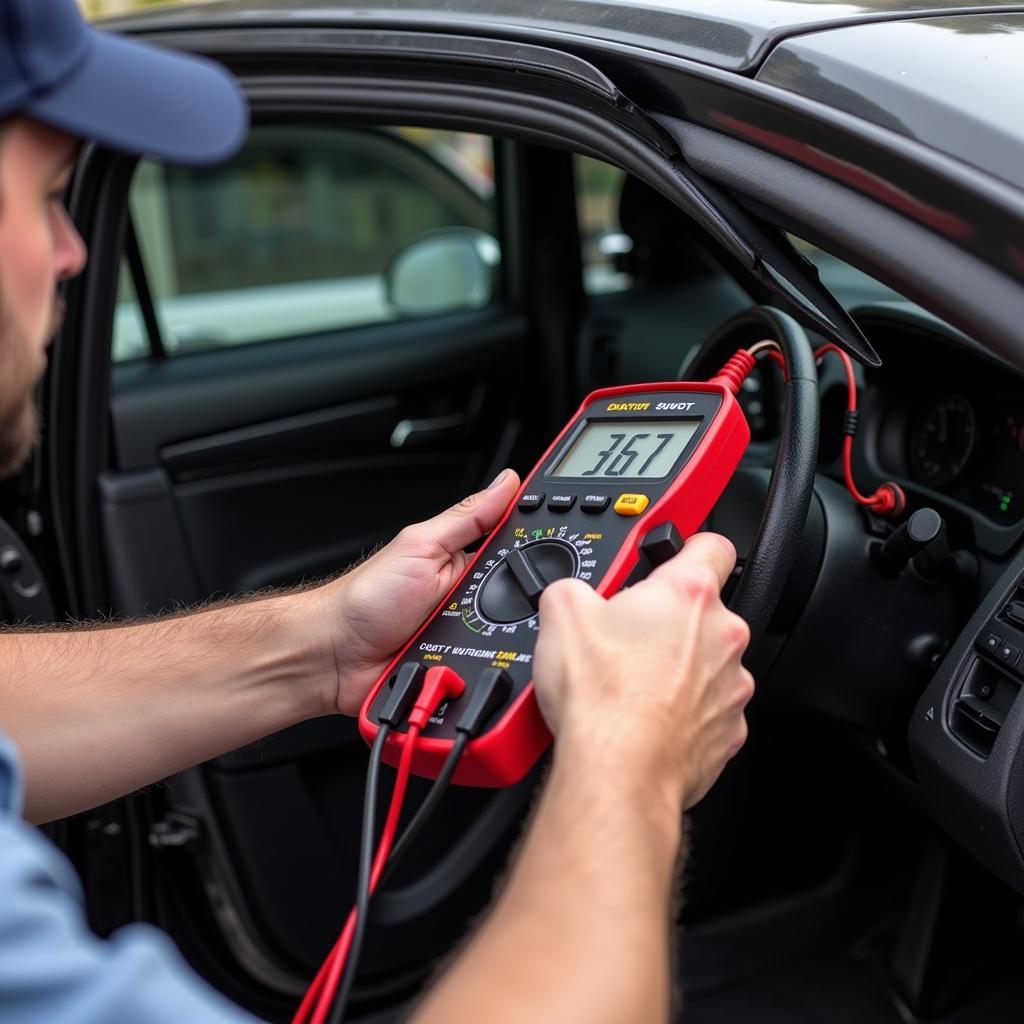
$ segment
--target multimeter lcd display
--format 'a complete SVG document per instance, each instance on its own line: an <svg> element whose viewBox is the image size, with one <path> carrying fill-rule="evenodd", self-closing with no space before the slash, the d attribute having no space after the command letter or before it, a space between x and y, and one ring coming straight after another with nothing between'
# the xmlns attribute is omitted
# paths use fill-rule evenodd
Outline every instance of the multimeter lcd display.
<svg viewBox="0 0 1024 1024"><path fill-rule="evenodd" d="M605 479L610 478L654 479L668 476L682 452L699 427L700 419L690 420L590 421L549 475L556 477Z"/></svg>

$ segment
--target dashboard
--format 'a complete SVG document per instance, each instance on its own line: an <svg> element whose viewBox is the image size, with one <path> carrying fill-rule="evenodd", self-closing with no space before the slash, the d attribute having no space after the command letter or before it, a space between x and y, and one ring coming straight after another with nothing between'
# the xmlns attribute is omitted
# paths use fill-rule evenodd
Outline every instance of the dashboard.
<svg viewBox="0 0 1024 1024"><path fill-rule="evenodd" d="M857 460L869 477L894 479L906 488L912 505L937 504L974 535L963 539L996 556L1005 555L1024 533L1024 377L979 350L955 330L908 305L886 304L885 308L867 309L854 314L884 360L882 368L864 372L861 395L862 421ZM823 453L834 451L837 414L841 415L837 379L823 372Z"/></svg>
<svg viewBox="0 0 1024 1024"><path fill-rule="evenodd" d="M882 366L874 370L857 366L861 426L854 446L855 477L868 488L893 479L906 490L911 509L932 505L943 515L961 545L1002 559L1024 538L1024 375L983 351L963 334L908 301L892 300L852 307L851 313L882 358ZM780 376L771 364L761 363L745 381L739 399L751 429L753 447L763 446L762 457L769 464L782 426L782 392ZM820 365L821 423L818 459L821 472L841 482L843 423L846 407L846 383L839 361L827 356ZM738 348L760 339L762 328L740 323L717 336L713 358L721 361ZM813 345L825 340L811 336Z"/></svg>

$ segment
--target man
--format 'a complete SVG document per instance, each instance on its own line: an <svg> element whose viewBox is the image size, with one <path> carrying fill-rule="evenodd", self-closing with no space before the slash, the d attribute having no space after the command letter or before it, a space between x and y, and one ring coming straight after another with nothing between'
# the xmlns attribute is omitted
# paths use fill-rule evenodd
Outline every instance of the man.
<svg viewBox="0 0 1024 1024"><path fill-rule="evenodd" d="M20 816L46 821L95 805L304 719L326 714L355 714L374 679L447 591L466 564L465 546L495 526L519 484L508 469L487 488L431 520L403 530L388 546L340 579L305 592L272 596L129 626L3 634L0 643L0 756L0 1022L225 1022L251 1020L191 974L166 938L147 926L128 927L107 943L88 934L72 869ZM740 663L747 629L720 601L719 592L735 561L729 542L708 534L691 540L682 554L622 595L605 601L579 580L560 581L543 595L535 681L543 712L557 738L553 769L519 859L490 919L415 1012L422 1022L533 1020L641 1021L665 1019L669 1004L669 904L684 809L699 800L746 737L743 710L754 684ZM245 106L233 81L217 67L96 33L83 23L72 0L0 0L0 384L0 469L15 472L36 442L38 418L33 399L54 321L55 288L84 267L86 251L61 203L82 138L169 160L206 163L235 150L246 132Z"/></svg>

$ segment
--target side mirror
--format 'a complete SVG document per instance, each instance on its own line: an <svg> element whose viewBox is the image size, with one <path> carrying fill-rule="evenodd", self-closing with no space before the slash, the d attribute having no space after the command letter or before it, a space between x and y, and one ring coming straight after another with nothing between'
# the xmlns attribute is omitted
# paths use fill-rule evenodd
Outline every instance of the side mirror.
<svg viewBox="0 0 1024 1024"><path fill-rule="evenodd" d="M496 239L486 233L470 228L452 228L439 231L415 240L395 255L384 274L385 299L394 313L400 316L418 316L485 307L492 299L500 257L500 246Z"/></svg>
<svg viewBox="0 0 1024 1024"><path fill-rule="evenodd" d="M613 261L617 257L628 254L633 250L634 244L632 237L622 231L606 230L598 235L596 241L597 249L600 255Z"/></svg>

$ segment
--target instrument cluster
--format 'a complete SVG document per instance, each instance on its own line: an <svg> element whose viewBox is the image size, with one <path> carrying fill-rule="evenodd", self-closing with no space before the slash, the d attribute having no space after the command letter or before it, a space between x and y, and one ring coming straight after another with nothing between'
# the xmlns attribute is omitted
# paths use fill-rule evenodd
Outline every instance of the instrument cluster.
<svg viewBox="0 0 1024 1024"><path fill-rule="evenodd" d="M908 462L912 479L931 488L945 492L1000 524L1016 523L1024 514L1024 396L1009 395L994 399L989 396L951 392L920 404L911 415L906 441Z"/></svg>
<svg viewBox="0 0 1024 1024"><path fill-rule="evenodd" d="M879 347L884 367L867 375L865 396L871 417L877 422L872 453L878 470L927 493L936 492L979 515L996 527L1011 527L1024 520L1024 380L1012 370L967 347L962 340L952 337L952 329L905 322L864 324L867 334Z"/></svg>

